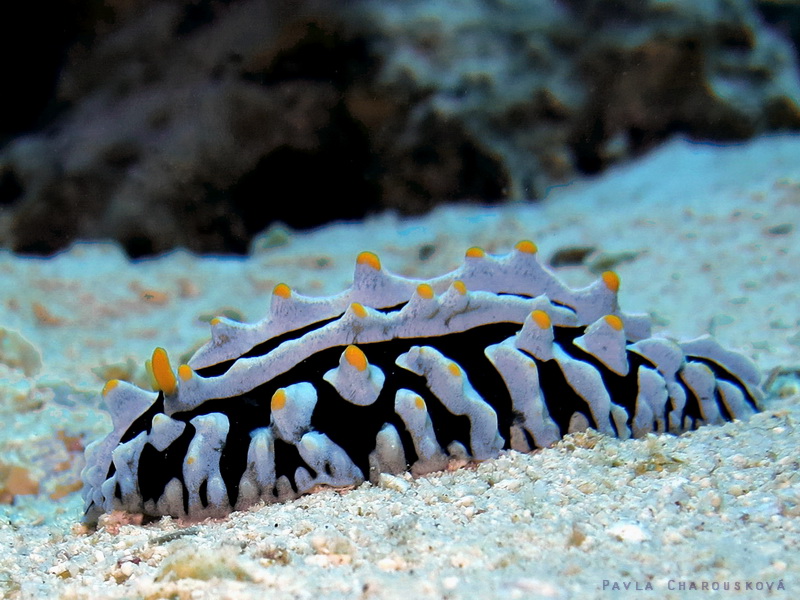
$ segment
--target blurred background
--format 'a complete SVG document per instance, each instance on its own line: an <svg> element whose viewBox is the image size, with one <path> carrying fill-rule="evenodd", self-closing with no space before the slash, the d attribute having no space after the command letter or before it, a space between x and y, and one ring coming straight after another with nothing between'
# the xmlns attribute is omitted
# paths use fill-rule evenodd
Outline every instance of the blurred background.
<svg viewBox="0 0 800 600"><path fill-rule="evenodd" d="M322 0L61 0L4 3L0 15L2 53L0 61L0 246L23 254L50 255L78 239L117 239L132 258L184 247L201 253L246 253L255 234L277 222L302 230L334 220L353 220L384 210L420 215L441 202L535 202L551 187L635 158L675 135L711 142L741 141L763 133L800 129L800 77L798 73L799 0L377 0L365 2Z"/></svg>

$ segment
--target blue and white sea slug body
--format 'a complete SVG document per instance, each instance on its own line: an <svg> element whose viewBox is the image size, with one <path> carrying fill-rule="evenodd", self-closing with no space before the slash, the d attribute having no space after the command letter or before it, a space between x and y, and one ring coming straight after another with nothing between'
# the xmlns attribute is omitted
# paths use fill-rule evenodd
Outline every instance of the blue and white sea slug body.
<svg viewBox="0 0 800 600"><path fill-rule="evenodd" d="M622 438L639 437L651 432L679 433L703 425L745 418L761 408L760 373L748 358L723 348L707 335L684 344L651 336L648 316L621 313L617 301L619 278L611 271L586 288L571 290L537 260L535 244L524 241L510 254L493 258L477 248L468 250L464 264L451 273L426 281L407 279L384 271L377 256L367 251L358 256L352 288L325 299L301 296L282 283L274 289L269 317L253 325L218 318L212 321L212 339L175 373L164 350L156 348L150 364L155 393L112 379L102 391L113 421L113 432L88 446L83 474L87 523L114 509L154 516L169 515L194 519L224 515L262 501L285 501L323 486L352 486L384 474L409 470L418 475L445 468L450 460L485 460L508 448L525 452L549 446L568 433L590 428Z"/></svg>

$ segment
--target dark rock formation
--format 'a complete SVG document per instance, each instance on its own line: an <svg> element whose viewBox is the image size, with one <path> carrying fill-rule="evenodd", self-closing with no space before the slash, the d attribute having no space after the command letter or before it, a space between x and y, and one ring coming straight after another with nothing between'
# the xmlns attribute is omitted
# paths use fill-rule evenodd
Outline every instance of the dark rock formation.
<svg viewBox="0 0 800 600"><path fill-rule="evenodd" d="M66 24L44 59L29 62L29 69L42 69L43 77L26 102L18 98L0 128L0 243L22 252L48 254L79 238L117 238L134 257L182 246L205 252L245 252L253 235L276 220L301 228L390 208L414 214L443 201L539 198L549 186L635 156L675 133L713 141L740 140L762 132L800 127L800 88L794 50L778 30L769 29L750 0L664 1L620 0L461 0L373 0L364 3L249 0L75 0L61 17ZM782 12L770 16L789 35L792 21ZM7 84L23 71L6 69Z"/></svg>

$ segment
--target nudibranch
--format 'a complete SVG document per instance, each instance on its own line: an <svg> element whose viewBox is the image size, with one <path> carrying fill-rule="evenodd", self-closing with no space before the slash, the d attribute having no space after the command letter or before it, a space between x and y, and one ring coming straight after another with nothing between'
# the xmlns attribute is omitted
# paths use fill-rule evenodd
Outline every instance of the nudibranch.
<svg viewBox="0 0 800 600"><path fill-rule="evenodd" d="M681 343L653 335L647 315L623 313L618 306L619 277L610 270L586 288L571 289L539 262L535 244L523 240L508 255L494 256L472 247L458 269L431 280L413 280L386 272L377 255L365 251L357 257L353 285L338 295L322 298L302 296L283 283L274 288L268 317L252 325L217 317L211 321L211 340L175 370L163 348L156 348L148 365L154 392L118 380L109 381L101 392L112 418L113 431L87 447L84 476L85 522L94 523L102 513L113 510L196 519L222 516L260 502L285 501L318 488L351 486L408 470L419 475L445 468L450 461L488 460L509 449L524 452L549 446L567 434L589 428L620 438L640 437L650 432L678 434L705 425L746 418L761 408L760 372L746 356L724 348L708 336Z"/></svg>

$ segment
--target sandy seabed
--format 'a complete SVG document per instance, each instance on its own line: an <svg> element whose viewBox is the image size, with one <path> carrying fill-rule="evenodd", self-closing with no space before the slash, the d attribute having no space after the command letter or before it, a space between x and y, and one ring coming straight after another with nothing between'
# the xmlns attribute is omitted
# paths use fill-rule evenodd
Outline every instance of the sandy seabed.
<svg viewBox="0 0 800 600"><path fill-rule="evenodd" d="M443 208L422 219L403 220L390 215L300 234L274 228L259 240L249 259L198 257L179 251L158 259L130 263L114 244L80 244L53 259L31 260L0 253L0 327L0 410L5 424L0 435L0 467L7 503L0 508L0 598L448 598L615 598L797 597L800 592L800 403L798 383L800 328L800 137L771 137L738 146L716 147L675 140L634 164L552 191L543 203ZM143 526L117 514L105 518L95 533L78 526L83 507L77 489L83 446L111 429L97 393L103 379L121 376L143 381L142 362L157 344L183 358L208 337L208 317L223 312L251 322L265 315L271 288L282 280L305 295L330 295L348 286L358 251L377 251L387 269L412 277L432 277L455 268L469 245L504 254L520 239L534 239L544 259L578 247L594 249L589 266L613 265L622 278L621 305L628 312L650 311L658 333L687 339L708 332L752 357L770 378L771 398L765 411L748 420L685 434L621 441L589 432L569 436L554 447L527 455L511 452L478 465L420 478L391 475L353 490L319 492L286 504L260 506L219 521L187 525L168 518ZM595 278L584 265L557 269L562 278L575 287ZM41 351L41 367L31 355L31 346ZM37 494L19 495L26 485Z"/></svg>

